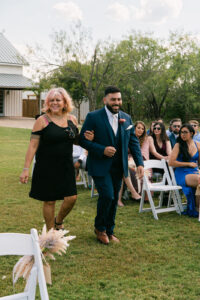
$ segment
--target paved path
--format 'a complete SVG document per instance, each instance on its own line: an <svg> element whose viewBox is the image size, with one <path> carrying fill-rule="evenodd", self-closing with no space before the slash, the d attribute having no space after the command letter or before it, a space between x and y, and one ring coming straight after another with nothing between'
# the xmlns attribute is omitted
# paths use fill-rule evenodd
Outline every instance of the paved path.
<svg viewBox="0 0 200 300"><path fill-rule="evenodd" d="M0 117L0 127L6 127L19 128L32 129L34 124L35 120L34 118L16 117Z"/></svg>

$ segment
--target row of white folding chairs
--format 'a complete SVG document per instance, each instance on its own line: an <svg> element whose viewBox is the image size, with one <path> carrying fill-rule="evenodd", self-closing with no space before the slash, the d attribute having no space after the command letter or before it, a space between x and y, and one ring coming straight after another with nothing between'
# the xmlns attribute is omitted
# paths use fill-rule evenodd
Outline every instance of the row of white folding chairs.
<svg viewBox="0 0 200 300"><path fill-rule="evenodd" d="M145 172L143 180L142 193L140 204L139 212L152 211L154 218L158 221L158 214L161 213L175 211L179 214L183 211L183 207L179 191L183 188L177 185L175 179L173 168L169 166L170 174L169 173L166 162L163 158L162 160L150 160L144 161L144 168ZM161 181L153 183L149 181L149 176L148 171L154 168L162 170L163 174ZM167 207L163 207L163 196L164 192L169 192L169 196L168 203ZM160 192L159 199L159 203L156 207L154 200L154 196L152 195L156 192ZM150 207L144 207L145 195L147 195L149 202ZM172 202L173 199L173 204Z"/></svg>

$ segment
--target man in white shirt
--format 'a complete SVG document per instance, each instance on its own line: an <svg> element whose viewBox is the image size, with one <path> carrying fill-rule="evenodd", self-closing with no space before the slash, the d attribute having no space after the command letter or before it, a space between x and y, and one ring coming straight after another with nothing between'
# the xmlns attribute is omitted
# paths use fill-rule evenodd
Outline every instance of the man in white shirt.
<svg viewBox="0 0 200 300"><path fill-rule="evenodd" d="M196 120L190 120L189 123L194 129L195 131L195 135L194 133L193 140L199 142L200 142L200 137L199 126L199 122Z"/></svg>

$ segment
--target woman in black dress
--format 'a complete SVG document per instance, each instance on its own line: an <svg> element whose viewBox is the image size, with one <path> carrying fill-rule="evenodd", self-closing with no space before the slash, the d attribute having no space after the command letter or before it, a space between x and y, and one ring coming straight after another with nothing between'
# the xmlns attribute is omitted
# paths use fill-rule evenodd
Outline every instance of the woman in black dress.
<svg viewBox="0 0 200 300"><path fill-rule="evenodd" d="M154 145L157 152L158 153L163 156L164 159L167 160L169 159L169 155L171 154L171 145L168 137L166 134L166 132L164 124L161 122L155 122L151 136L152 136ZM156 157L150 153L150 159L159 159Z"/></svg>
<svg viewBox="0 0 200 300"><path fill-rule="evenodd" d="M73 207L77 197L76 183L72 155L73 144L77 141L78 134L77 121L75 116L69 114L73 108L72 101L65 89L61 88L50 89L45 100L44 114L39 117L36 121L33 128L30 143L26 155L24 168L20 178L21 183L27 183L29 175L29 168L34 156L36 157L36 161L33 173L30 197L43 201L43 214L48 230L52 228L59 229L63 229L63 220ZM55 204L56 200L64 200L56 217L54 216L55 212ZM86 138L92 139L92 132L86 132Z"/></svg>
<svg viewBox="0 0 200 300"><path fill-rule="evenodd" d="M154 125L153 129L153 133L151 135L157 153L161 155L163 159L168 160L171 153L171 144L167 135L166 132L164 124L161 122L156 122ZM160 169L153 168L153 173L163 174L163 171ZM156 157L151 153L150 154L150 159L158 159L160 158Z"/></svg>

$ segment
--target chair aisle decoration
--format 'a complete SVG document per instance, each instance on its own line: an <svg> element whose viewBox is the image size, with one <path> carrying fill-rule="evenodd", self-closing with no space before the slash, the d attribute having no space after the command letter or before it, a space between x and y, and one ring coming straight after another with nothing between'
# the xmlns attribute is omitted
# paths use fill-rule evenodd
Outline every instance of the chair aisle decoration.
<svg viewBox="0 0 200 300"><path fill-rule="evenodd" d="M15 265L13 269L13 283L14 285L21 276L26 280L26 284L24 292L4 297L0 297L0 300L35 300L35 295L37 282L38 280L40 292L40 296L42 300L49 300L46 284L46 282L51 284L51 276L50 267L47 261L48 258L55 260L54 254L58 254L61 255L66 252L67 247L69 246L68 242L76 237L74 236L64 236L69 232L65 230L56 230L52 229L47 232L46 230L46 226L44 225L41 235L40 234L38 238L37 229L31 229L31 234L9 233L0 233L0 255L20 255L18 256L24 255Z"/></svg>
<svg viewBox="0 0 200 300"><path fill-rule="evenodd" d="M181 209L180 211L181 203L179 203L180 199L176 197L176 195L175 191L180 190L182 186L173 185L170 178L166 163L164 159L160 160L152 160L144 161L144 166L145 172L143 180L142 195L141 199L140 204L139 212L152 211L153 215L156 220L158 220L158 215L159 213L175 211L180 214L181 214ZM152 183L150 182L148 177L147 170L151 169L155 168L163 170L163 174L162 179L160 182ZM163 207L163 193L169 191L171 196L173 200L173 206ZM152 196L152 192L160 192L159 201L159 202L158 206L155 206L154 200ZM148 198L150 206L149 208L144 208L144 205L145 193L147 193Z"/></svg>
<svg viewBox="0 0 200 300"><path fill-rule="evenodd" d="M11 233L0 233L0 256L15 255L20 256L22 255L34 257L34 263L29 273L30 275L27 281L24 292L3 297L0 297L1 300L35 300L36 286L38 280L41 300L49 300L43 268L40 248L38 242L38 235L36 229L31 229L31 234Z"/></svg>
<svg viewBox="0 0 200 300"><path fill-rule="evenodd" d="M68 242L76 237L74 236L64 236L70 231L64 230L54 230L53 228L48 231L46 229L46 225L44 225L43 228L41 235L39 235L38 240L42 255L43 261L44 273L46 281L48 284L52 284L51 279L51 273L50 266L47 260L49 257L51 260L55 260L55 258L53 254L57 254L61 255L66 252L67 247L69 247L69 246ZM13 269L13 281L14 285L17 282L18 278L23 277L26 281L28 278L31 270L34 263L34 257L32 256L23 256L16 264Z"/></svg>

